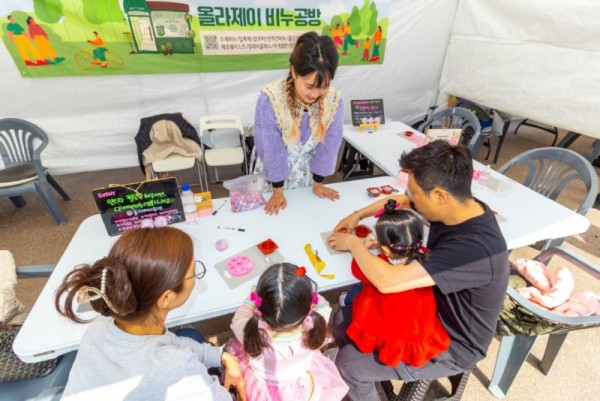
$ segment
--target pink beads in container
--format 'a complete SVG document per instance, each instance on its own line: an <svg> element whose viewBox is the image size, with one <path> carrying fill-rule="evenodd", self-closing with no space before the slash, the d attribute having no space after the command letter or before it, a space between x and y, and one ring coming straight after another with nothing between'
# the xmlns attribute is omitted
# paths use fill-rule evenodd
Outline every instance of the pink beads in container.
<svg viewBox="0 0 600 401"><path fill-rule="evenodd" d="M240 212L257 208L266 203L266 201L261 192L244 192L230 191L230 198L231 210L234 212Z"/></svg>

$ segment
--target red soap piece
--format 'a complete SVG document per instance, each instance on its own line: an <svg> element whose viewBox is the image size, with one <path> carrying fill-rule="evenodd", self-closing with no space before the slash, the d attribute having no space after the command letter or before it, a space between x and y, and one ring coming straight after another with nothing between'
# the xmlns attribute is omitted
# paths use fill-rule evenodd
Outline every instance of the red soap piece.
<svg viewBox="0 0 600 401"><path fill-rule="evenodd" d="M363 238L367 237L372 231L370 228L364 225L359 225L355 227L355 233L358 237Z"/></svg>
<svg viewBox="0 0 600 401"><path fill-rule="evenodd" d="M266 240L258 244L257 246L261 252L265 255L267 255L273 253L278 247L278 246L273 240L269 239Z"/></svg>

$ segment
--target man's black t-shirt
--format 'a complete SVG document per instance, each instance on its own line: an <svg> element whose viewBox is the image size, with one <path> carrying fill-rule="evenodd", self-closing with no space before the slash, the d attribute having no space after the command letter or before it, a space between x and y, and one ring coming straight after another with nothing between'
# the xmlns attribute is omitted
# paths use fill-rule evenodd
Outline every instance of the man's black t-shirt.
<svg viewBox="0 0 600 401"><path fill-rule="evenodd" d="M472 369L478 361L484 358L494 334L498 317L507 287L509 270L507 246L496 220L488 206L478 201L485 208L485 213L456 225L448 226L441 223L432 223L428 240L428 247L431 251L428 259L421 263L436 283L434 290L439 316L451 338L449 353L458 365L466 370Z"/></svg>

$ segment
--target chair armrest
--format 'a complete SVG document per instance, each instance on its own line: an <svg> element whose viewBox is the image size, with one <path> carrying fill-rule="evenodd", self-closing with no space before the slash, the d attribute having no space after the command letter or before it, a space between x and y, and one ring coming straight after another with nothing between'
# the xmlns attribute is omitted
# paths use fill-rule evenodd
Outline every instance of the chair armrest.
<svg viewBox="0 0 600 401"><path fill-rule="evenodd" d="M559 246L549 248L541 252L535 259L545 264L549 262L552 257L557 256L569 262L585 271L600 281L600 266L599 266L593 262L569 249Z"/></svg>
<svg viewBox="0 0 600 401"><path fill-rule="evenodd" d="M29 266L16 266L17 278L22 278L49 277L54 269L55 265L33 265Z"/></svg>
<svg viewBox="0 0 600 401"><path fill-rule="evenodd" d="M586 326L600 325L600 315L584 316L565 316L556 314L542 308L527 299L521 295L513 288L509 286L506 293L516 302L535 314L547 320L561 324ZM568 249L561 247L552 247L543 251L537 256L534 259L546 264L555 256L559 257L565 260L587 272L600 281L600 267L582 256Z"/></svg>

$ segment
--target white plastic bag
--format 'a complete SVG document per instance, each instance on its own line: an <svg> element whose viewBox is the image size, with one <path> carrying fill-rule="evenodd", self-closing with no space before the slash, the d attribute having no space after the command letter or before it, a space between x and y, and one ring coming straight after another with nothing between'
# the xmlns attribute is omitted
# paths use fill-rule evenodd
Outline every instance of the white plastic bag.
<svg viewBox="0 0 600 401"><path fill-rule="evenodd" d="M265 178L263 173L243 176L223 182L223 186L230 191L230 198L231 210L236 213L254 209L263 205L267 202L263 196L263 194L265 187Z"/></svg>

